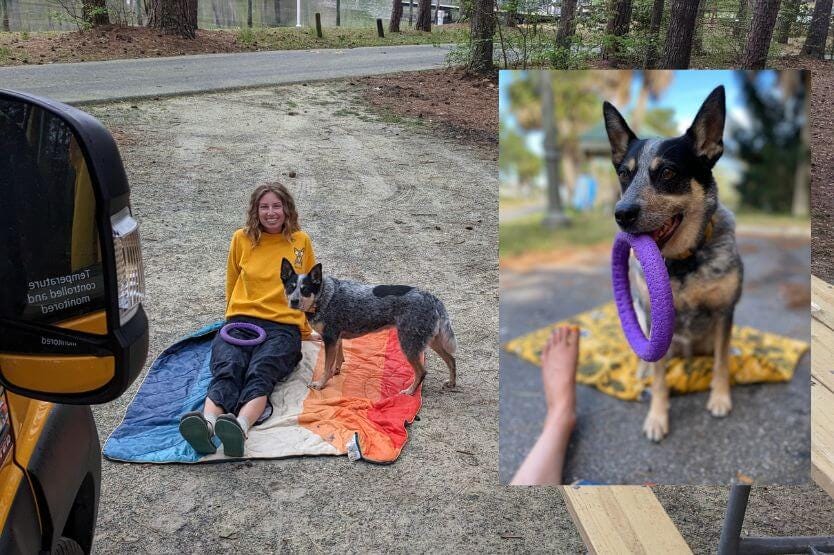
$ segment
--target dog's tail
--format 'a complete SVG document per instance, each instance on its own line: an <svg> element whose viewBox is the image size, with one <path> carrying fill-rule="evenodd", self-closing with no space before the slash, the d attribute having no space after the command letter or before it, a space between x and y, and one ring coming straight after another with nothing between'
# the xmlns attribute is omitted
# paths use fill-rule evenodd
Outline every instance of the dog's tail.
<svg viewBox="0 0 834 555"><path fill-rule="evenodd" d="M442 302L438 300L437 310L439 318L437 336L443 348L450 354L454 354L457 348L457 344L454 332L452 327L450 318Z"/></svg>

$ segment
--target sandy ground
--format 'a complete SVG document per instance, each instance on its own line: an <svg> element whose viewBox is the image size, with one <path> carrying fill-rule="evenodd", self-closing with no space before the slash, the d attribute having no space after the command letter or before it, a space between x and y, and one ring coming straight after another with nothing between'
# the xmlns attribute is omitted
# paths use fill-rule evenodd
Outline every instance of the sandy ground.
<svg viewBox="0 0 834 555"><path fill-rule="evenodd" d="M389 467L349 462L342 456L203 465L134 465L105 461L95 553L457 551L578 553L585 550L557 489L498 486L498 371L497 170L495 146L463 142L413 118L391 123L390 115L370 114L350 84L338 82L85 107L104 121L118 140L131 185L134 210L141 222L151 328L150 360L177 338L222 315L225 256L231 232L240 225L246 197L255 183L278 176L295 190L304 228L310 233L325 268L347 278L420 284L445 300L460 339L458 392L443 393L444 364L430 353L421 419L410 428L410 440L399 461ZM745 530L754 534L834 534L834 506L818 488L754 488ZM727 488L655 488L662 503L696 553L714 552L726 503ZM119 422L138 384L118 401L94 409L102 442Z"/></svg>
<svg viewBox="0 0 834 555"><path fill-rule="evenodd" d="M442 522L465 513L473 498L482 497L485 507L497 481L497 185L492 152L435 139L418 125L392 125L367 112L348 83L280 88L89 107L113 132L119 142L132 189L132 202L141 226L151 337L149 361L177 338L223 316L225 262L230 234L243 223L244 205L255 183L278 177L293 189L304 229L312 236L319 260L336 276L371 282L408 283L425 287L443 299L454 321L459 343L457 392L445 393L441 388L446 372L442 362L430 354L421 417L410 429L410 440L400 461L390 467L348 463L347 458L315 458L194 466L153 466L104 462L101 508L96 546L101 553L126 551L297 550L331 549L358 542L370 548L388 545L388 534L374 533L375 527L397 527L404 542L465 542L470 532L498 527L505 517L493 514L490 524L457 520L455 526L444 526L440 537L430 538L412 526L427 517ZM132 390L117 402L94 409L102 440L115 428L132 396ZM493 546L502 540L492 533Z"/></svg>

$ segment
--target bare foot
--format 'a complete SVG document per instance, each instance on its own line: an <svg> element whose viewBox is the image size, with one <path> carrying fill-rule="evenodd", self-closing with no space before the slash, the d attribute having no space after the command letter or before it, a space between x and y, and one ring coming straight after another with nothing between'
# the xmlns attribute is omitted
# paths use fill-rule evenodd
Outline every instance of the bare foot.
<svg viewBox="0 0 834 555"><path fill-rule="evenodd" d="M548 418L556 418L563 422L568 422L572 425L575 420L575 409L576 399L575 384L579 344L579 328L575 326L560 326L555 329L544 348L542 355L542 378L548 409Z"/></svg>

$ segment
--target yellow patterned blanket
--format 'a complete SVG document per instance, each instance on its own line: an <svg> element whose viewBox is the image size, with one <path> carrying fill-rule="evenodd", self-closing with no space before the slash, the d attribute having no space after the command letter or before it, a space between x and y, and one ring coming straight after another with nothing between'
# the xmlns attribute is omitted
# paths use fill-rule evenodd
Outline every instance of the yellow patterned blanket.
<svg viewBox="0 0 834 555"><path fill-rule="evenodd" d="M577 382L595 387L605 393L624 400L638 400L642 392L651 382L651 377L642 380L637 377L638 358L630 348L622 332L614 303L611 302L509 341L504 348L537 366L541 363L540 355L547 339L554 328L561 324L577 325L582 329L577 376ZM734 326L730 349L730 364L731 382L735 384L790 381L800 359L809 347L809 343L746 327ZM675 358L670 361L667 371L667 382L672 392L678 394L708 390L712 371L712 357L694 357L689 360Z"/></svg>

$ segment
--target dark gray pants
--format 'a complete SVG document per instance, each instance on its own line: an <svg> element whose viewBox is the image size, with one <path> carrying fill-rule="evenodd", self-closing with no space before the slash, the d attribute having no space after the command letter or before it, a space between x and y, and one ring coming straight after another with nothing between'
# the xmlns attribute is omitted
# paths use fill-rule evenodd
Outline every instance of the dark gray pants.
<svg viewBox="0 0 834 555"><path fill-rule="evenodd" d="M223 340L218 332L213 341L210 366L212 377L206 396L226 412L236 414L244 404L258 397L270 395L278 381L285 379L293 370L301 359L301 338L299 329L296 325L281 324L257 318L241 316L233 316L227 322L246 322L258 325L265 330L267 336L264 342L255 346L238 346L230 344Z"/></svg>

